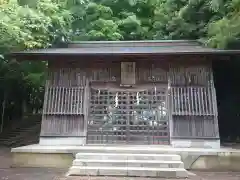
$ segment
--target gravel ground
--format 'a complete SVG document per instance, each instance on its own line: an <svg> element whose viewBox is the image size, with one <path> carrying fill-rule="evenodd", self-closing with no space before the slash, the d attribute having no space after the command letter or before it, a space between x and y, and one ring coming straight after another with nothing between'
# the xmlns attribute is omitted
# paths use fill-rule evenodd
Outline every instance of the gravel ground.
<svg viewBox="0 0 240 180"><path fill-rule="evenodd" d="M145 178L137 178L125 177L127 178L119 177L65 177L64 175L67 171L67 169L63 169L43 168L10 168L11 162L11 156L10 149L0 147L0 180L153 180L155 179ZM240 172L191 172L189 178L187 179L192 180L240 180Z"/></svg>

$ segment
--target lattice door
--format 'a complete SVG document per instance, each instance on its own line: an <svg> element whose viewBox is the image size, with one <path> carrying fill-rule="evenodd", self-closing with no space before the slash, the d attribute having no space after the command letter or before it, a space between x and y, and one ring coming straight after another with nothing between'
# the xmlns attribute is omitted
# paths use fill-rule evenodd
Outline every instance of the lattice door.
<svg viewBox="0 0 240 180"><path fill-rule="evenodd" d="M167 87L153 87L151 88L134 90L118 89L103 89L91 88L90 108L88 122L88 133L87 140L89 144L116 144L120 143L129 144L169 144L168 114L167 116Z"/></svg>

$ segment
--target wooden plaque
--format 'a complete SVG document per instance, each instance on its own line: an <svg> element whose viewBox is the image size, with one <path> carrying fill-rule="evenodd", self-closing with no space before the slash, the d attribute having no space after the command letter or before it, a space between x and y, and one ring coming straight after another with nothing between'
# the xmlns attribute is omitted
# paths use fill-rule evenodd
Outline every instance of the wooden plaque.
<svg viewBox="0 0 240 180"><path fill-rule="evenodd" d="M135 85L136 81L135 69L136 67L135 62L121 62L121 85L124 86L130 86Z"/></svg>

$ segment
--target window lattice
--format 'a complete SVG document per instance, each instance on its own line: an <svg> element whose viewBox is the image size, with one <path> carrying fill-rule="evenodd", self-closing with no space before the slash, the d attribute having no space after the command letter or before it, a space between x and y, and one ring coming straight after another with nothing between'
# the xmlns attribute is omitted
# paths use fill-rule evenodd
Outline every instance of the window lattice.
<svg viewBox="0 0 240 180"><path fill-rule="evenodd" d="M214 109L213 105L212 92L210 88L204 87L171 87L171 92L173 108L172 110L174 115L214 115Z"/></svg>
<svg viewBox="0 0 240 180"><path fill-rule="evenodd" d="M89 114L88 125L88 143L113 143L117 142L130 143L140 143L155 144L168 143L168 123L166 95L166 88L160 89L153 88L153 89L134 91L119 90L91 89L91 94Z"/></svg>
<svg viewBox="0 0 240 180"><path fill-rule="evenodd" d="M44 108L43 113L46 114L83 114L83 102L84 92L84 88L80 87L67 87L69 88L63 87L48 87L46 90L46 94Z"/></svg>

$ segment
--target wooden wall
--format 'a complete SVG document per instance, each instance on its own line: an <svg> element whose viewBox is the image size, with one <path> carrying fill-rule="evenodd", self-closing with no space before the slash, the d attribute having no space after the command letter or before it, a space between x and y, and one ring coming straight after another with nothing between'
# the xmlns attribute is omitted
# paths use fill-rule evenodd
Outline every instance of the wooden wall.
<svg viewBox="0 0 240 180"><path fill-rule="evenodd" d="M179 68L171 68L169 76L171 80L171 99L172 103L171 109L172 121L173 125L172 130L173 133L172 136L176 137L189 138L215 138L219 136L218 130L217 111L217 107L215 90L213 82L213 77L211 68L207 66L195 66L197 67Z"/></svg>
<svg viewBox="0 0 240 180"><path fill-rule="evenodd" d="M140 61L136 63L136 84L146 83L151 84L163 83L169 85L169 99L170 103L169 116L169 120L171 124L171 132L172 137L183 138L215 138L219 136L218 130L217 111L215 88L214 87L211 66L207 63L197 62L199 63L182 63L171 61ZM44 104L42 125L41 136L86 136L89 96L91 83L97 82L106 83L119 83L121 75L120 70L121 66L119 61L115 62L108 62L98 61L90 63L66 62L63 61L59 62L49 62L49 72L48 79L46 83L46 90Z"/></svg>
<svg viewBox="0 0 240 180"><path fill-rule="evenodd" d="M83 136L87 133L84 130L84 115L86 114L84 110L84 98L88 94L84 92L87 90L86 79L84 74L80 68L55 68L50 66L45 88L45 94L43 111L43 115L41 132L41 136Z"/></svg>

